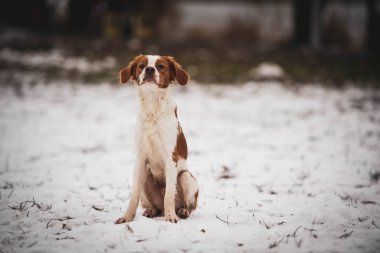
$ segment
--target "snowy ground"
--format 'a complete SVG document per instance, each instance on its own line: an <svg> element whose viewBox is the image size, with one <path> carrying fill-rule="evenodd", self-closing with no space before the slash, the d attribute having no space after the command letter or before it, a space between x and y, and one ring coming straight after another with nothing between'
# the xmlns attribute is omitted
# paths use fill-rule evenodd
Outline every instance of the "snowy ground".
<svg viewBox="0 0 380 253"><path fill-rule="evenodd" d="M161 218L149 219L141 216L140 208L135 220L127 225L112 224L125 210L129 200L133 163L133 129L137 105L134 86L117 87L105 84L97 86L73 85L57 82L53 84L23 87L17 94L9 88L0 88L0 252L249 252L378 252L380 245L380 189L378 180L380 169L380 92L368 91L351 88L344 90L325 89L317 86L306 86L297 90L289 90L276 83L249 83L242 86L202 86L192 83L186 88L174 87L173 96L177 102L179 117L186 135L190 151L189 166L199 182L201 189L198 210L188 219L172 225Z"/></svg>

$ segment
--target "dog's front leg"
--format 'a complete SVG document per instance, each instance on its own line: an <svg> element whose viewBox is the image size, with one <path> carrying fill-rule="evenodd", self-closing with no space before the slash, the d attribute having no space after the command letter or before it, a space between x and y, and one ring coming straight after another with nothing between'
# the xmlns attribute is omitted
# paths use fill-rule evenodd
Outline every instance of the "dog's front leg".
<svg viewBox="0 0 380 253"><path fill-rule="evenodd" d="M177 174L177 170L174 163L171 159L168 159L166 163L165 170L166 185L165 192L164 203L164 207L165 217L166 221L175 222L179 220L175 212L175 201Z"/></svg>
<svg viewBox="0 0 380 253"><path fill-rule="evenodd" d="M135 216L137 207L138 207L140 197L142 189L145 183L146 177L146 160L144 156L140 155L139 155L136 162L134 170L134 175L132 191L128 208L124 215L115 222L117 224L128 222L133 220Z"/></svg>

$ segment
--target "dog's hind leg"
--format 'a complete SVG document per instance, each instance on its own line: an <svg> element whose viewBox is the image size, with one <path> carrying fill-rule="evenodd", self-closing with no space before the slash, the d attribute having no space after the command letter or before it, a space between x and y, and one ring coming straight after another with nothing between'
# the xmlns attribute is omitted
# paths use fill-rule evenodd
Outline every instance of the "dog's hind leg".
<svg viewBox="0 0 380 253"><path fill-rule="evenodd" d="M187 170L183 170L178 174L177 181L177 185L176 208L176 213L182 218L187 218L193 210L197 207L197 203L199 190L197 182L191 173Z"/></svg>

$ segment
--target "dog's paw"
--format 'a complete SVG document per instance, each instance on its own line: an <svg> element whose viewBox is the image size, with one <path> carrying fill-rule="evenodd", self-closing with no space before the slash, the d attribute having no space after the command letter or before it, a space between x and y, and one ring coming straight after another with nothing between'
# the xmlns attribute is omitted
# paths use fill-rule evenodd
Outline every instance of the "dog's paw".
<svg viewBox="0 0 380 253"><path fill-rule="evenodd" d="M134 219L134 215L125 215L114 222L116 223L114 224L120 224L132 221Z"/></svg>
<svg viewBox="0 0 380 253"><path fill-rule="evenodd" d="M189 217L190 213L190 211L185 208L181 208L179 209L178 210L178 214L180 217L185 219Z"/></svg>
<svg viewBox="0 0 380 253"><path fill-rule="evenodd" d="M115 224L121 224L126 222L126 219L123 217L120 218L115 221Z"/></svg>
<svg viewBox="0 0 380 253"><path fill-rule="evenodd" d="M166 221L172 222L173 223L177 223L179 219L177 215L176 216L175 212L165 212L165 217Z"/></svg>
<svg viewBox="0 0 380 253"><path fill-rule="evenodd" d="M157 216L158 214L158 210L156 209L150 208L146 208L142 215L148 218L153 218Z"/></svg>

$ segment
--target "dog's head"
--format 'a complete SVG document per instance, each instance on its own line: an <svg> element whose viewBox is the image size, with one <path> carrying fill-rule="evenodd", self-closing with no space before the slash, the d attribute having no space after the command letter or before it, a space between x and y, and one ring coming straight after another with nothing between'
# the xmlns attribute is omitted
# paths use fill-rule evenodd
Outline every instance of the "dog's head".
<svg viewBox="0 0 380 253"><path fill-rule="evenodd" d="M184 85L188 83L190 77L187 72L183 70L181 66L177 63L173 57L169 56L147 55L139 55L132 60L127 66L119 72L120 82L125 84L130 79L136 82L139 86L148 85L155 85L159 88L167 88L170 82L174 81L176 79L179 84Z"/></svg>

